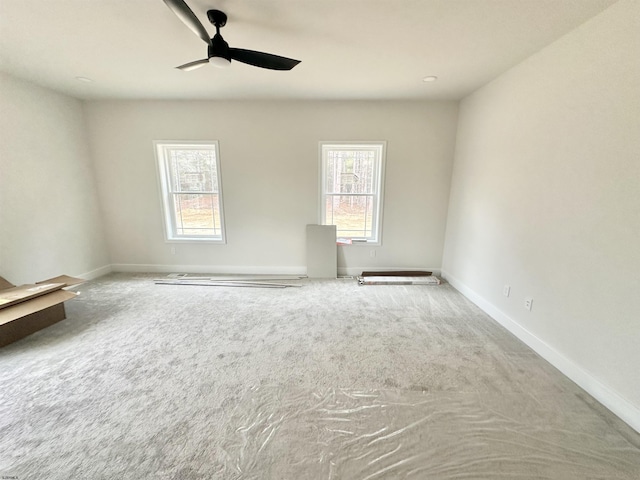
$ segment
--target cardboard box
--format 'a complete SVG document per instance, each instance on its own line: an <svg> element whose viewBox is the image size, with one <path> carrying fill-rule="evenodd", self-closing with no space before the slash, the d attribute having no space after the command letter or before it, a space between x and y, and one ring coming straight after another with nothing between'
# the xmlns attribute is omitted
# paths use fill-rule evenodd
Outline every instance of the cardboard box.
<svg viewBox="0 0 640 480"><path fill-rule="evenodd" d="M17 287L0 276L0 347L7 345L66 318L66 315L63 302L77 296L76 292L68 291L63 288L82 283L82 279L62 275L57 277L32 284Z"/></svg>

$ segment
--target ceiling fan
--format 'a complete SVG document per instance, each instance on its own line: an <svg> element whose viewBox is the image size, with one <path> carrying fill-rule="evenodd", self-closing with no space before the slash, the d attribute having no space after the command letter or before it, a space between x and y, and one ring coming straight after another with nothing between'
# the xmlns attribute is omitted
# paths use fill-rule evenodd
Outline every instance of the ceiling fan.
<svg viewBox="0 0 640 480"><path fill-rule="evenodd" d="M176 68L185 71L190 71L210 63L219 67L229 66L232 60L263 68L277 70L290 70L301 61L262 52L235 48L230 48L228 44L220 34L220 28L226 25L227 17L224 12L217 10L211 10L207 11L208 20L216 27L216 35L210 39L208 32L197 18L193 12L183 0L163 0L182 22L208 44L208 54L207 58L187 63Z"/></svg>

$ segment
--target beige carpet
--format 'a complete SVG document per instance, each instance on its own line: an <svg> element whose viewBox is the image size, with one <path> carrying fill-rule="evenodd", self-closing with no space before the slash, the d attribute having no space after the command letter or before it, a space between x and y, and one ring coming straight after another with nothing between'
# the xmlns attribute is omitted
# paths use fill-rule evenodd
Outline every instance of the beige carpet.
<svg viewBox="0 0 640 480"><path fill-rule="evenodd" d="M302 281L303 288L271 289L154 285L154 275L113 274L77 287L82 295L66 304L69 319L0 350L0 475L21 480L116 479L292 479L563 479L637 479L640 471L640 436L448 286L358 286L356 280Z"/></svg>

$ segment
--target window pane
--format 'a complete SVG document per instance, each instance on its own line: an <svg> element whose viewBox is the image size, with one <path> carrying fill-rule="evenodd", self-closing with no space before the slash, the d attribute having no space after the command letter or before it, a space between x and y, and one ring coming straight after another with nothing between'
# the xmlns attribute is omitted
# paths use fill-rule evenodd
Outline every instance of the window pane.
<svg viewBox="0 0 640 480"><path fill-rule="evenodd" d="M192 143L174 142L169 143L155 142L163 200L163 209L165 218L166 236L167 240L205 241L225 243L222 189L220 184L218 148L217 141Z"/></svg>
<svg viewBox="0 0 640 480"><path fill-rule="evenodd" d="M202 236L221 235L221 220L218 194L174 194L173 197L176 231L176 235Z"/></svg>
<svg viewBox="0 0 640 480"><path fill-rule="evenodd" d="M375 179L375 167L376 153L371 150L328 150L326 160L326 167L325 171L326 175L326 193L374 193Z"/></svg>
<svg viewBox="0 0 640 480"><path fill-rule="evenodd" d="M350 238L371 244L380 242L380 229L383 200L382 191L385 157L385 142L353 142L339 143L321 142L321 201L321 217L319 221L323 224L336 225L338 237Z"/></svg>
<svg viewBox="0 0 640 480"><path fill-rule="evenodd" d="M372 236L373 232L373 206L374 200L373 196L329 195L325 197L325 215L324 224L332 224L337 226L337 237L343 237L368 238Z"/></svg>
<svg viewBox="0 0 640 480"><path fill-rule="evenodd" d="M217 176L215 151L211 149L172 149L170 153L169 165L171 189L175 192L188 192L192 191L203 192L217 192Z"/></svg>

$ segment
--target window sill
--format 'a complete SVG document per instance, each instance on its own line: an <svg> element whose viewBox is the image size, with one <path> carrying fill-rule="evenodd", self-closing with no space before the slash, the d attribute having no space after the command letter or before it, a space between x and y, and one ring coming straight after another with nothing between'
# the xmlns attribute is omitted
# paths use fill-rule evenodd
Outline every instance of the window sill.
<svg viewBox="0 0 640 480"><path fill-rule="evenodd" d="M381 246L381 241L365 240L360 240L342 239L338 239L336 243L338 247L339 246L345 246L349 247L354 246Z"/></svg>
<svg viewBox="0 0 640 480"><path fill-rule="evenodd" d="M165 240L165 243L197 243L218 244L226 244L226 239L204 238L169 238Z"/></svg>

